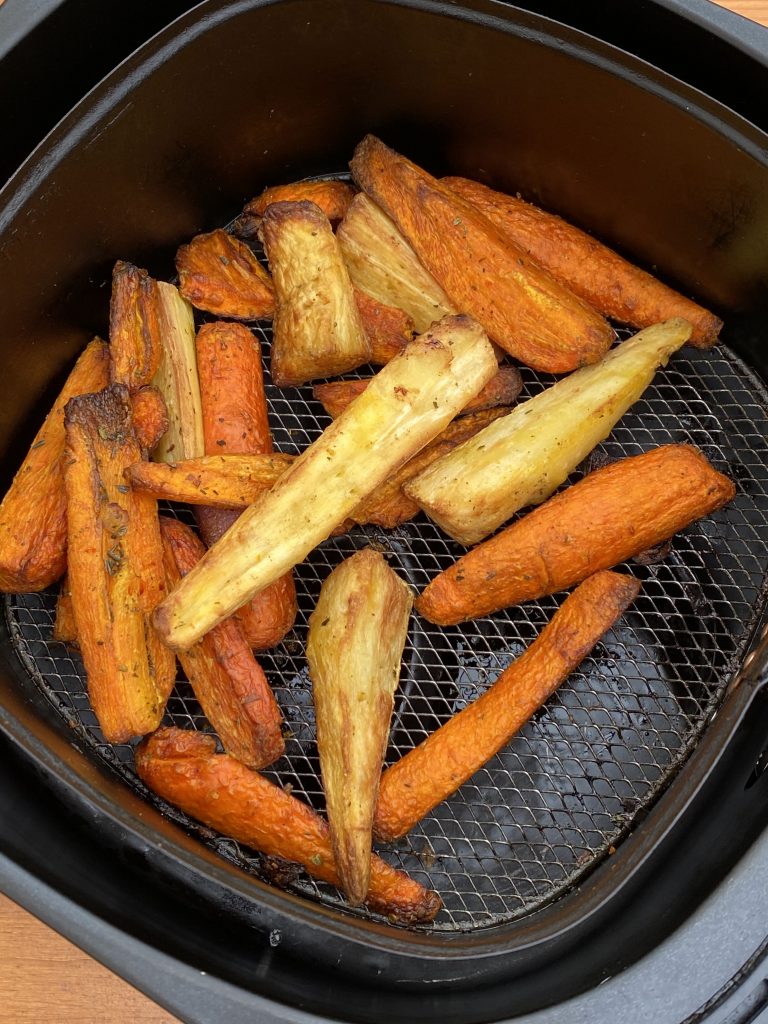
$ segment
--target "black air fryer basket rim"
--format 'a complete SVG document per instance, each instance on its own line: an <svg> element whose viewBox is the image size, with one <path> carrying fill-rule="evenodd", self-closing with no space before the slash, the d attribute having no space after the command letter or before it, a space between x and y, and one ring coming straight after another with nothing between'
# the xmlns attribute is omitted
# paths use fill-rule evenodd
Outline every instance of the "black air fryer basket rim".
<svg viewBox="0 0 768 1024"><path fill-rule="evenodd" d="M213 9L213 14L195 27L197 16L194 12L178 21L179 37L176 43L167 41L175 32L169 29L127 62L104 84L95 89L84 106L87 112L84 119L77 110L67 117L12 181L8 191L14 193L0 223L16 205L13 200L23 203L62 157L69 146L78 145L104 121L133 85L165 58L167 45L173 48L219 17L231 17L239 10L260 5L246 2L216 13L216 4L203 5L203 12ZM84 807L88 804L142 840L154 838L153 828L137 824L122 808L84 783L74 766L52 753L49 744L1 708L3 728L36 764L50 771L71 790L73 796ZM644 826L645 833L666 807L669 827L696 793L697 785L683 798L683 776L694 773L691 766L700 762L714 742L716 730L731 735L748 710L752 698L763 681L757 673L764 664L751 665L751 681L746 681L719 716L717 721L681 776L681 783L660 802ZM623 71L634 80L642 79L645 89L655 84L671 102L679 103L683 96L693 109L694 98L699 102L701 119L714 119L755 153L759 153L762 136L735 116L718 110L717 105L684 86L674 88L667 76L658 75L640 62L622 59ZM265 890L262 901L277 913L288 907L296 923L304 916L307 924L318 921L318 910L295 898ZM201 869L225 883L239 889L239 878L228 869L210 865L197 854L185 855L178 851L163 854L185 868ZM389 935L387 929L371 926L365 929L365 945L381 943L388 949L390 937L398 949L412 942L417 945L427 942L423 936ZM361 932L361 926L322 911L322 927L336 929L351 941ZM578 33L558 30L559 43L567 36L568 44L577 49ZM544 19L525 16L531 32L544 31ZM610 49L596 43L600 61L609 61ZM408 6L439 11L441 5L414 2ZM709 771L717 761L710 748ZM462 12L451 7L447 13L459 17ZM430 955L430 950L420 949L419 956ZM253 892L253 883L249 880L244 887ZM509 25L499 22L498 27L512 30ZM619 860L610 869L616 873ZM654 841L645 852L657 847Z"/></svg>

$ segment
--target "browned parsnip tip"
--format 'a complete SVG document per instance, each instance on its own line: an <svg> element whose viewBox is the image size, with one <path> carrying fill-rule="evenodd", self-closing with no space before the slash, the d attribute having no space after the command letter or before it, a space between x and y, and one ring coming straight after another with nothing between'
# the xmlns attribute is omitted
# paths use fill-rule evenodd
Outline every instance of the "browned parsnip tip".
<svg viewBox="0 0 768 1024"><path fill-rule="evenodd" d="M272 285L268 275L247 245L220 228L210 233L198 235L188 244L180 247L176 255L176 266L179 276L179 291L195 307L220 316L235 319L257 319L271 316L274 308L274 297Z"/></svg>
<svg viewBox="0 0 768 1024"><path fill-rule="evenodd" d="M525 252L476 209L422 169L369 135L358 146L350 166L356 183L389 215L409 242L418 257L457 308L472 315L486 330L491 338L519 361L545 372L564 373L599 360L611 344L615 333L603 317L530 260Z"/></svg>

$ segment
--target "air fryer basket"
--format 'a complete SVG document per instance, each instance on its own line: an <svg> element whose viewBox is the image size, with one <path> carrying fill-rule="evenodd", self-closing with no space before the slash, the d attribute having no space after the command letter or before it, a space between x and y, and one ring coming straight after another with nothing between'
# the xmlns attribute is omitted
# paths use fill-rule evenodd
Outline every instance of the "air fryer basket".
<svg viewBox="0 0 768 1024"><path fill-rule="evenodd" d="M129 851L157 885L182 892L225 930L212 942L160 924L148 939L205 969L288 1002L358 1019L391 1019L418 992L422 1020L479 1020L540 1006L586 987L635 959L683 918L765 824L758 759L768 730L763 654L748 656L763 624L766 560L763 549L768 503L766 356L760 332L766 322L768 183L764 136L724 108L651 68L565 28L486 0L446 8L437 3L316 0L209 2L131 59L68 119L12 184L0 214L0 314L7 338L9 389L0 420L10 470L65 365L91 330L104 330L111 263L122 256L168 278L176 245L199 231L224 223L264 184L337 171L368 129L437 172L464 173L528 195L585 226L726 315L725 345L709 353L686 350L675 357L595 456L612 459L674 441L693 442L738 485L734 503L676 537L670 549L624 568L643 578L643 595L568 682L501 755L403 841L380 852L441 892L446 906L434 927L413 934L346 910L335 891L280 870L288 895L264 883L276 868L144 795L132 772L132 748L104 745L88 708L77 656L50 640L53 594L9 598L0 719L5 732L106 849ZM563 595L460 627L437 631L413 619L388 759L394 759L481 691L539 631ZM422 518L391 533L363 528L321 546L297 572L301 612L293 636L262 659L294 734L273 775L322 810L303 646L307 616L327 571L354 548L372 541L417 589L461 551ZM327 422L306 392L270 389L272 420L279 449L299 451ZM186 727L205 727L183 682L169 704L169 719ZM292 992L293 962L301 962L302 998ZM547 382L525 370L526 396ZM500 124L499 97L515 97ZM256 931L265 946L235 942ZM146 929L125 909L125 928ZM685 864L683 884L672 865Z"/></svg>

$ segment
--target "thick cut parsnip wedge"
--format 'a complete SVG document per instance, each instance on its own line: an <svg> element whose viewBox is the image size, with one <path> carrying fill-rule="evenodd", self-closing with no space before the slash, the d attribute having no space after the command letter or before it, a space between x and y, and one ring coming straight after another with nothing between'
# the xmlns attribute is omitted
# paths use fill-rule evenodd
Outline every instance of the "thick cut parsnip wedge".
<svg viewBox="0 0 768 1024"><path fill-rule="evenodd" d="M101 340L95 338L82 352L44 422L35 437L0 506L0 592L23 593L43 590L62 576L66 567L66 497L62 465L65 442L64 412L67 402L77 395L99 390L108 383L110 368L109 348Z"/></svg>
<svg viewBox="0 0 768 1024"><path fill-rule="evenodd" d="M294 386L319 377L334 376L371 361L371 350L355 300L352 285L329 221L323 212L311 202L303 201L294 203L278 203L268 206L264 214L261 232L274 283L276 296L271 363L272 380L279 386Z"/></svg>
<svg viewBox="0 0 768 1024"><path fill-rule="evenodd" d="M158 281L159 317L161 345L161 359L153 381L165 400L169 420L168 427L153 452L153 459L164 462L195 458L204 454L203 427L202 412L195 346L195 327L192 307L173 285Z"/></svg>
<svg viewBox="0 0 768 1024"><path fill-rule="evenodd" d="M611 572L600 572L587 579L565 601L532 645L504 671L489 689L383 773L373 829L380 839L391 841L405 834L440 802L454 792L505 745L589 653L606 631L611 628L639 593L640 583L632 577Z"/></svg>
<svg viewBox="0 0 768 1024"><path fill-rule="evenodd" d="M615 333L604 318L529 259L523 250L475 208L429 174L370 135L359 144L350 165L355 181L394 221L422 263L442 287L455 307L475 317L497 344L519 361L544 372L564 373L599 360L610 346Z"/></svg>
<svg viewBox="0 0 768 1024"><path fill-rule="evenodd" d="M205 715L216 731L226 752L250 767L259 768L271 764L283 754L282 715L261 666L255 660L238 620L230 618L221 623L187 651L180 653L179 660ZM205 552L205 546L190 528L177 520L160 517L167 585L171 589L194 567Z"/></svg>
<svg viewBox="0 0 768 1024"><path fill-rule="evenodd" d="M222 229L218 229L210 233L198 235L188 244L180 247L176 255L176 266L179 276L179 291L193 306L220 316L235 319L257 319L271 316L274 308L274 294L270 278L248 246Z"/></svg>
<svg viewBox="0 0 768 1024"><path fill-rule="evenodd" d="M173 728L163 728L145 740L136 750L136 769L142 781L161 797L211 828L267 855L303 865L311 876L337 886L341 882L334 860L327 823L311 807L226 754L217 754L214 737ZM440 897L374 855L371 866L371 883L365 902L373 910L402 925L432 921L441 906Z"/></svg>
<svg viewBox="0 0 768 1024"><path fill-rule="evenodd" d="M369 494L398 467L432 440L497 371L495 356L485 333L470 317L448 317L428 333L417 338L376 376L364 393L305 450L273 488L246 511L156 612L156 624L162 636L173 647L185 649L238 607L308 555Z"/></svg>
<svg viewBox="0 0 768 1024"><path fill-rule="evenodd" d="M325 580L309 624L307 654L316 715L318 751L335 860L343 888L352 906L362 903L369 888L372 838L372 821L408 625L413 599L408 586L391 570L381 554L369 548L357 552L335 569Z"/></svg>
<svg viewBox="0 0 768 1024"><path fill-rule="evenodd" d="M115 384L96 394L83 395L68 402L65 417L67 445L64 457L68 528L68 577L78 637L87 675L91 704L107 741L121 743L158 727L175 677L175 657L157 638L148 616L165 592L162 549L155 499L126 487L123 469L140 458L140 450L132 430L130 401L126 386Z"/></svg>
<svg viewBox="0 0 768 1024"><path fill-rule="evenodd" d="M345 263L356 288L384 304L402 310L412 319L416 332L423 333L436 321L457 311L443 290L421 263L413 250L391 219L365 193L359 193L352 201L344 218L336 232Z"/></svg>
<svg viewBox="0 0 768 1024"><path fill-rule="evenodd" d="M473 412L501 406L510 406L516 399L522 387L521 375L516 367L509 366L501 368L482 390L467 404L462 412ZM368 385L370 377L354 380L332 381L313 386L313 397L321 403L326 411L332 418L336 418Z"/></svg>
<svg viewBox="0 0 768 1024"><path fill-rule="evenodd" d="M161 358L161 347L157 282L144 270L124 261L118 261L113 270L109 331L111 362L111 379L113 383L124 384L132 392L152 383Z"/></svg>
<svg viewBox="0 0 768 1024"><path fill-rule="evenodd" d="M234 230L241 237L251 240L256 240L263 215L268 206L277 202L285 202L310 201L320 208L330 222L335 223L342 219L354 194L354 189L347 183L337 180L303 181L268 187L257 197L247 203L242 213L235 221Z"/></svg>
<svg viewBox="0 0 768 1024"><path fill-rule="evenodd" d="M448 626L571 587L592 574L622 562L671 538L675 533L730 501L736 492L732 482L714 469L697 449L687 445L668 445L609 465L590 474L471 551L434 579L416 601L416 610L431 622Z"/></svg>
<svg viewBox="0 0 768 1024"><path fill-rule="evenodd" d="M559 487L584 458L610 432L617 421L644 392L659 366L665 365L670 355L689 339L691 328L687 321L673 320L644 330L616 348L598 364L577 371L515 409L509 416L499 420L410 481L405 491L443 530L466 546L484 539L521 507L542 502Z"/></svg>
<svg viewBox="0 0 768 1024"><path fill-rule="evenodd" d="M255 502L261 494L271 488L295 460L295 456L280 453L261 455L206 456L177 463L156 463L140 462L126 468L126 481L135 489L147 492L155 498L225 509L242 509Z"/></svg>
<svg viewBox="0 0 768 1024"><path fill-rule="evenodd" d="M355 299L371 349L371 362L375 365L384 365L401 352L406 345L413 339L415 331L413 319L402 310L385 304L355 288Z"/></svg>
<svg viewBox="0 0 768 1024"><path fill-rule="evenodd" d="M163 397L158 388L150 385L143 387L132 393L130 397L132 412L132 423L137 442L143 453L148 456L153 450L168 429L169 421L168 410Z"/></svg>
<svg viewBox="0 0 768 1024"><path fill-rule="evenodd" d="M478 182L462 178L443 178L442 182L475 207L526 251L530 258L604 315L637 328L643 328L674 317L684 318L693 325L690 344L705 348L711 347L716 341L723 323L709 311L665 285L650 274L633 265L597 240L562 219L516 197L497 192Z"/></svg>

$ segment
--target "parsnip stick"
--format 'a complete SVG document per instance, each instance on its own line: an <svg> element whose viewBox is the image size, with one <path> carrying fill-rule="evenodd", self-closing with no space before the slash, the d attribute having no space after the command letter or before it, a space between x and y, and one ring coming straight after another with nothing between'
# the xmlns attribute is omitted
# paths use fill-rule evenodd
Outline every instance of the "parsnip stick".
<svg viewBox="0 0 768 1024"><path fill-rule="evenodd" d="M158 281L159 319L162 356L153 381L164 397L169 417L168 428L152 453L156 460L165 462L194 458L204 454L204 446L201 401L195 349L195 328L192 308L173 285Z"/></svg>

